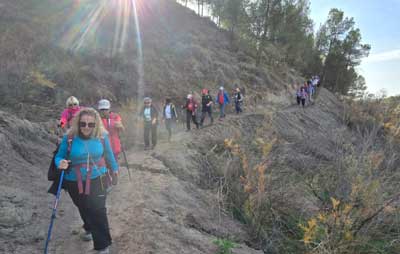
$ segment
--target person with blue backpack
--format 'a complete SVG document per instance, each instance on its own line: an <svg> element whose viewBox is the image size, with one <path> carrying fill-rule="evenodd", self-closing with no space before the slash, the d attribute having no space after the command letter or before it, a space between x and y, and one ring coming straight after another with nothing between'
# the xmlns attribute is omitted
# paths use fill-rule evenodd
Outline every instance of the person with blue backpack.
<svg viewBox="0 0 400 254"><path fill-rule="evenodd" d="M219 106L220 110L220 116L219 120L223 120L223 119L225 116L225 108L226 104L230 103L229 98L229 97L226 91L225 91L223 86L222 85L219 89L219 91L217 94L216 98L216 102Z"/></svg>
<svg viewBox="0 0 400 254"><path fill-rule="evenodd" d="M74 119L70 130L63 138L54 160L55 164L59 170L64 170L64 184L74 204L78 209L81 217L84 223L83 227L86 233L80 237L84 240L93 240L94 249L99 254L105 254L109 253L109 247L112 242L107 215L106 206L107 189L109 182L107 178L107 166L108 164L116 177L119 168L114 156L108 136L108 133L103 126L101 118L98 112L91 108L83 108Z"/></svg>

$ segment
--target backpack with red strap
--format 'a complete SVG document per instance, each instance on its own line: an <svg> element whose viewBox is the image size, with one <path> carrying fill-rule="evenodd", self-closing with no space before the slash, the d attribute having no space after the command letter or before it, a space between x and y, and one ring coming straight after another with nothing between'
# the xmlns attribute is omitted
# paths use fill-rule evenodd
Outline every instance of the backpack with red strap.
<svg viewBox="0 0 400 254"><path fill-rule="evenodd" d="M58 152L60 144L58 144L53 154L53 155L48 171L47 178L48 176L48 181L52 181L52 185L50 187L48 191L48 193L55 195L57 194L57 188L59 184L61 172L57 167L55 163L55 159L56 155ZM73 138L74 138L73 135L68 135L67 138L67 144L68 142L66 158L70 158L69 157L71 150ZM101 138L101 142L104 149L104 138ZM66 190L66 187L63 181L62 188ZM107 168L111 168L109 167L107 166ZM111 179L108 180L111 181ZM109 172L108 175L109 177Z"/></svg>

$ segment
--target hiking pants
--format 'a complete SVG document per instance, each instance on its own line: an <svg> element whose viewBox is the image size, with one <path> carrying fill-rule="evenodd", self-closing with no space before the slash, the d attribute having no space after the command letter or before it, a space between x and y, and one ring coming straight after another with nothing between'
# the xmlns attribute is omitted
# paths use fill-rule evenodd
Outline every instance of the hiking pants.
<svg viewBox="0 0 400 254"><path fill-rule="evenodd" d="M106 177L102 176L91 180L90 189L90 195L79 194L77 182L73 181L66 181L67 190L73 202L78 209L81 217L84 222L84 228L87 232L91 232L93 239L94 249L99 250L103 249L111 245L112 241L109 228L106 207ZM82 185L85 186L85 180Z"/></svg>
<svg viewBox="0 0 400 254"><path fill-rule="evenodd" d="M144 126L144 143L146 148L150 146L150 133L151 131L152 146L155 147L157 143L157 124L155 124L153 125L151 121L145 121Z"/></svg>
<svg viewBox="0 0 400 254"><path fill-rule="evenodd" d="M241 106L241 102L237 101L236 103L235 101L235 106L236 114L238 114L242 112Z"/></svg>
<svg viewBox="0 0 400 254"><path fill-rule="evenodd" d="M190 130L191 129L190 125L191 119L196 126L196 128L199 128L199 125L196 118L196 114L193 114L193 112L187 110L186 118L187 130Z"/></svg>
<svg viewBox="0 0 400 254"><path fill-rule="evenodd" d="M220 108L220 118L224 118L225 116L225 103L221 104L219 104Z"/></svg>
<svg viewBox="0 0 400 254"><path fill-rule="evenodd" d="M165 119L165 125L168 132L168 141L170 141L172 136L172 129L175 122L175 120L171 118L172 119Z"/></svg>
<svg viewBox="0 0 400 254"><path fill-rule="evenodd" d="M306 99L304 98L302 98L301 101L303 108L305 105Z"/></svg>
<svg viewBox="0 0 400 254"><path fill-rule="evenodd" d="M210 118L211 124L213 124L213 120L212 111L211 105L210 107L203 108L202 110L201 119L200 126L202 126L204 122L207 112Z"/></svg>

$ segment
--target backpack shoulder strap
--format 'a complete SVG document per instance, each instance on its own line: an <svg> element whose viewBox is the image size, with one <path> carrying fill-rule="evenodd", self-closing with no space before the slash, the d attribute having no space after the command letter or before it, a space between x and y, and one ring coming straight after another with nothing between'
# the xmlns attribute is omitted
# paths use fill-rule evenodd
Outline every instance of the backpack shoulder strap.
<svg viewBox="0 0 400 254"><path fill-rule="evenodd" d="M177 118L177 114L175 105L173 104L171 104L171 108L173 113L172 115L176 118Z"/></svg>
<svg viewBox="0 0 400 254"><path fill-rule="evenodd" d="M71 151L72 143L74 136L70 134L68 134L67 139L68 146L67 151L67 157L69 157Z"/></svg>

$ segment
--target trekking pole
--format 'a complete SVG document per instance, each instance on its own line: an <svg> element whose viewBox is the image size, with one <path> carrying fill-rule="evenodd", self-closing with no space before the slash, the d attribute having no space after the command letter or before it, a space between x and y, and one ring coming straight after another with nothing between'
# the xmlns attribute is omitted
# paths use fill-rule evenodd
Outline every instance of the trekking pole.
<svg viewBox="0 0 400 254"><path fill-rule="evenodd" d="M55 201L53 207L53 209L50 223L47 235L47 241L46 239L44 254L47 254L48 252L48 245L50 241L52 228L54 223L54 219L56 218L56 213L59 200L61 191L61 188L63 180L64 174L64 170L62 170L61 173L58 187Z"/></svg>
<svg viewBox="0 0 400 254"><path fill-rule="evenodd" d="M123 154L127 169L129 178L129 181L131 181L131 175L129 167L129 163L128 163L124 147L121 141L121 149Z"/></svg>

